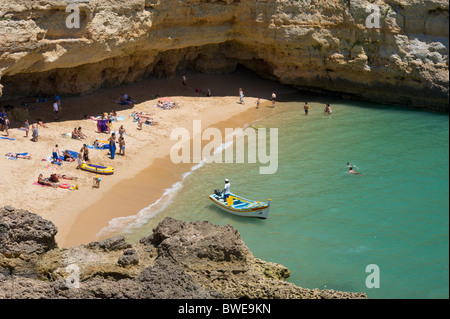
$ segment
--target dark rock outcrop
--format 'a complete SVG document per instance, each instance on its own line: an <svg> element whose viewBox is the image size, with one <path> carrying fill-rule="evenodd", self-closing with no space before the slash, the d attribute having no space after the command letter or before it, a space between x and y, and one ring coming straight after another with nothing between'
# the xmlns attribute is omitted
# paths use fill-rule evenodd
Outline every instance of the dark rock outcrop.
<svg viewBox="0 0 450 319"><path fill-rule="evenodd" d="M289 276L289 270L281 265L263 261L254 257L242 240L237 230L231 226L219 226L206 222L187 223L168 217L160 223L151 235L142 239L134 245L127 243L124 237L120 236L67 249L59 249L55 242L56 227L51 223L29 212L4 206L0 211L0 298L22 299L35 298L70 299L170 299L257 298L283 299L300 298L328 299L333 298L366 298L365 294L329 290L303 289L283 280Z"/></svg>

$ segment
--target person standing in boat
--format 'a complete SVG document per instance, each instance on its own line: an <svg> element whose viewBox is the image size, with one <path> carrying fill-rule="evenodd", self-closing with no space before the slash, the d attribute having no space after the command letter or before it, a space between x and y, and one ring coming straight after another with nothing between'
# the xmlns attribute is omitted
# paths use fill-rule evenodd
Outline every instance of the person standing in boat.
<svg viewBox="0 0 450 319"><path fill-rule="evenodd" d="M227 206L227 200L230 195L230 185L231 187L229 180L227 179L225 179L225 184L223 192L223 196L224 202Z"/></svg>

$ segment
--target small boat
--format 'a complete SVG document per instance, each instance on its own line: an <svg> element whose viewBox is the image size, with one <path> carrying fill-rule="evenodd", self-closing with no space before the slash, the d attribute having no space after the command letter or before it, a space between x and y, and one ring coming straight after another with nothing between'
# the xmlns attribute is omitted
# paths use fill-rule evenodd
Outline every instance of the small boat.
<svg viewBox="0 0 450 319"><path fill-rule="evenodd" d="M110 175L114 174L114 168L110 167L97 165L91 164L82 164L80 167L81 170L83 170L94 173L99 174L106 175Z"/></svg>
<svg viewBox="0 0 450 319"><path fill-rule="evenodd" d="M270 209L271 201L269 198L267 203L253 200L250 200L231 193L228 198L227 203L225 203L222 196L219 191L216 190L214 194L209 195L210 200L217 206L224 211L235 215L247 217L254 217L262 219L267 219Z"/></svg>

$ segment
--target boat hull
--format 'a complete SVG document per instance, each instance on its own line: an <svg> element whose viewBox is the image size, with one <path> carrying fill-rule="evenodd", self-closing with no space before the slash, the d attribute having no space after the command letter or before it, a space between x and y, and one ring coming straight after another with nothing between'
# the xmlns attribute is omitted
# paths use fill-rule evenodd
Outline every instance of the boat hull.
<svg viewBox="0 0 450 319"><path fill-rule="evenodd" d="M93 173L105 175L110 175L114 174L114 169L111 167L97 165L89 164L82 164L80 168L82 170L87 171Z"/></svg>
<svg viewBox="0 0 450 319"><path fill-rule="evenodd" d="M270 208L270 204L264 204L260 206L256 207L246 208L242 209L236 208L232 206L227 205L219 199L221 198L216 195L210 195L209 197L212 202L218 207L222 210L228 213L239 216L248 217L258 218L263 219L267 219L269 214Z"/></svg>

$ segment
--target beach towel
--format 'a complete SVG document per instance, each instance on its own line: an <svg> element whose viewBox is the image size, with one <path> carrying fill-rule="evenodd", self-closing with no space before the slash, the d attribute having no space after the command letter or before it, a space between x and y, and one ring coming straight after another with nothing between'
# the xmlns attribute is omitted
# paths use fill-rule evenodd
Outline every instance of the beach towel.
<svg viewBox="0 0 450 319"><path fill-rule="evenodd" d="M53 172L58 171L59 171L63 168L59 165L55 165L51 163L52 164L45 165L44 168L48 170Z"/></svg>
<svg viewBox="0 0 450 319"><path fill-rule="evenodd" d="M39 184L38 182L34 182L33 185L44 187L51 187L53 186Z"/></svg>
<svg viewBox="0 0 450 319"><path fill-rule="evenodd" d="M108 132L108 124L107 126L108 120L97 120L97 126L98 132Z"/></svg>
<svg viewBox="0 0 450 319"><path fill-rule="evenodd" d="M12 141L16 140L14 138L4 137L0 137L0 139L8 140Z"/></svg>
<svg viewBox="0 0 450 319"><path fill-rule="evenodd" d="M88 147L90 149L95 149L100 150L109 149L108 144L104 144L104 145L100 147L96 147L93 145L86 145L86 147Z"/></svg>
<svg viewBox="0 0 450 319"><path fill-rule="evenodd" d="M120 121L121 121L125 119L125 116L118 116L116 117L117 121ZM111 121L116 121L114 118L115 117L110 118L113 120Z"/></svg>

